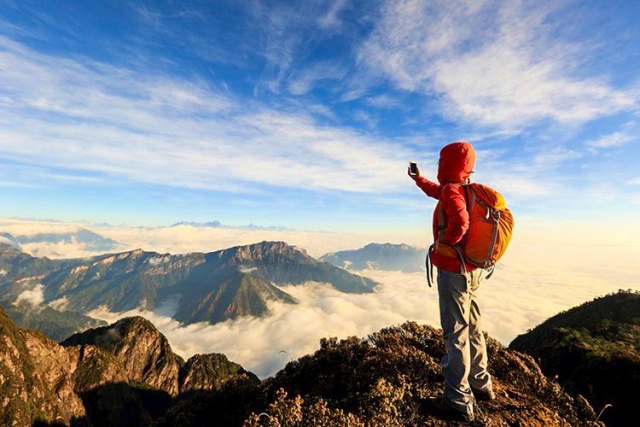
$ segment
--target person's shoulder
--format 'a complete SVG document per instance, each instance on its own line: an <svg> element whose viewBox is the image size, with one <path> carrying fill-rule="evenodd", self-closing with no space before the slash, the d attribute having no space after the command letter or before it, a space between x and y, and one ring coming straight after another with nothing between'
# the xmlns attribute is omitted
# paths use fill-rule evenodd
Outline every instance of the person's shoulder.
<svg viewBox="0 0 640 427"><path fill-rule="evenodd" d="M447 183L442 186L442 195L445 196L454 197L464 193L464 189L462 184L458 183Z"/></svg>

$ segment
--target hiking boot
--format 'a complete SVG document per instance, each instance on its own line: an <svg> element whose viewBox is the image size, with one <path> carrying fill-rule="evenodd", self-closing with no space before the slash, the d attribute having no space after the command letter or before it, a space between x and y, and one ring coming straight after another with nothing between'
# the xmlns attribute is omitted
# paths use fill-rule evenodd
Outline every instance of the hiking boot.
<svg viewBox="0 0 640 427"><path fill-rule="evenodd" d="M436 398L434 403L437 408L448 413L452 419L457 420L455 421L469 422L469 423L474 421L474 415L470 410L462 411L451 402L443 395L441 395L437 398Z"/></svg>
<svg viewBox="0 0 640 427"><path fill-rule="evenodd" d="M473 390L473 392L474 396L477 401L492 401L496 399L496 395L494 391L491 389L487 390Z"/></svg>

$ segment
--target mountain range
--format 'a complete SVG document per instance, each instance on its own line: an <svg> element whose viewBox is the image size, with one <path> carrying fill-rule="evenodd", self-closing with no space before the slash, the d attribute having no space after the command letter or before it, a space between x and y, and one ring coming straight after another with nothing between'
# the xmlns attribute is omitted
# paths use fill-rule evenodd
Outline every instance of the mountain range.
<svg viewBox="0 0 640 427"><path fill-rule="evenodd" d="M375 243L371 243L359 249L341 251L327 254L319 258L320 261L328 262L334 265L350 270L358 271L367 269L409 272L424 271L426 250L414 247L404 244L393 244L387 243L383 244Z"/></svg>
<svg viewBox="0 0 640 427"><path fill-rule="evenodd" d="M204 222L197 222L183 221L172 224L171 227L188 226L199 228L218 228L225 229L248 230L257 230L280 231L287 231L291 229L281 226L267 226L267 227L251 224L240 226L234 226L226 225L217 220L212 221Z"/></svg>
<svg viewBox="0 0 640 427"><path fill-rule="evenodd" d="M86 313L103 306L115 313L137 308L155 309L168 300L178 301L178 307L173 317L184 324L206 321L213 323L248 315L261 316L267 314L271 300L293 305L297 301L279 287L287 285L300 285L310 282L323 283L345 293L371 293L377 283L311 257L302 250L282 242L262 242L253 245L239 246L215 252L174 255L138 250L78 259L55 260L33 257L8 244L0 244L0 292L2 305L11 309L19 309L19 301L31 303L40 310L46 306L63 311Z"/></svg>
<svg viewBox="0 0 640 427"><path fill-rule="evenodd" d="M57 310L51 307L43 305L35 308L30 304L25 302L14 303L4 300L0 300L0 304L11 318L19 325L24 328L39 330L52 339L56 341L61 341L73 334L88 329L107 325L107 322L77 312L66 310Z"/></svg>
<svg viewBox="0 0 640 427"><path fill-rule="evenodd" d="M13 236L12 234L5 232L0 233L0 238L4 238L6 242L17 246L42 243L57 244L68 244L74 242L82 245L87 251L96 252L104 252L118 250L124 245L112 239L104 237L90 230L83 228L78 228L77 230L69 232L57 233L41 233L30 235L25 235Z"/></svg>

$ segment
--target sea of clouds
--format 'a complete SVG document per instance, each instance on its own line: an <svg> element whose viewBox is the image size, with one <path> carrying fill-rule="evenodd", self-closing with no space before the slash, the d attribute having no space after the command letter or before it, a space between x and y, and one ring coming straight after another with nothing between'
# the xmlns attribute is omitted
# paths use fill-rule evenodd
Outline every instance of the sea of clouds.
<svg viewBox="0 0 640 427"><path fill-rule="evenodd" d="M112 322L124 317L139 315L146 317L166 336L175 352L186 358L196 354L221 353L263 378L273 375L288 362L315 351L322 337L365 336L380 329L410 320L435 326L439 325L437 289L428 287L424 273L407 273L392 271L365 270L356 272L380 282L373 294L358 295L341 293L327 286L312 283L302 286L289 286L282 288L300 302L296 305L271 303L269 316L261 318L247 317L216 324L201 323L184 326L172 319L177 301L168 301L153 311L140 309L114 314L104 309L94 310L89 315ZM640 273L634 263L640 253L640 246L629 237L634 234L609 232L587 233L588 229L575 227L546 226L542 224L520 231L514 238L508 251L493 276L482 282L479 295L484 327L490 335L506 345L517 336L557 313L621 289L640 290ZM178 253L215 250L265 240L283 240L307 250L313 256L319 256L331 251L358 248L377 239L371 235L358 236L345 234L290 231L224 229L181 226L149 229L120 227L92 228L95 232L130 246L161 252ZM21 297L24 301L42 301L42 288L35 288ZM38 249L41 257L46 248L42 244ZM70 254L79 249L70 247Z"/></svg>

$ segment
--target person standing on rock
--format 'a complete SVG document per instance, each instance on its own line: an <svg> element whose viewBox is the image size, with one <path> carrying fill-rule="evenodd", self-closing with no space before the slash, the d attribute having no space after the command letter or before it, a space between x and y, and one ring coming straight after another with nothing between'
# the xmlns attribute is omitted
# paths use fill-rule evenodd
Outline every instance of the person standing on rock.
<svg viewBox="0 0 640 427"><path fill-rule="evenodd" d="M481 319L477 296L481 271L470 265L463 266L454 246L462 240L469 226L469 215L467 209L464 186L470 182L470 176L474 169L476 156L473 146L466 142L454 142L441 148L438 169L438 184L421 176L416 164L409 166L409 175L426 195L438 200L433 216L433 232L435 244L430 248L428 256L437 270L440 317L447 353L442 360L442 371L444 378L444 392L440 403L465 420L474 420L474 400L495 400L491 377L487 370L488 362L486 344L481 325Z"/></svg>

